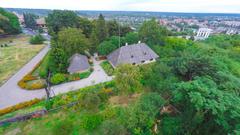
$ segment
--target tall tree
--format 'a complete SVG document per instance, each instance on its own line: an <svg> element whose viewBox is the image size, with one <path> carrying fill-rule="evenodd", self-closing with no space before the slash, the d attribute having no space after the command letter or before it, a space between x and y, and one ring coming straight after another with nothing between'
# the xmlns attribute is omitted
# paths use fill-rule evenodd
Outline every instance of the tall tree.
<svg viewBox="0 0 240 135"><path fill-rule="evenodd" d="M86 18L79 17L81 18L79 18L78 26L77 27L81 29L87 38L90 38L93 28L93 23Z"/></svg>
<svg viewBox="0 0 240 135"><path fill-rule="evenodd" d="M101 13L98 18L98 20L96 20L95 24L95 28L92 34L92 39L94 46L93 44L93 49L95 49L96 51L97 46L107 38L108 36L106 24L104 17Z"/></svg>
<svg viewBox="0 0 240 135"><path fill-rule="evenodd" d="M165 27L161 26L157 23L155 19L153 19L149 21L145 21L142 26L141 26L139 31L139 35L142 41L147 43L151 45L160 45L164 43L164 40L167 35L167 29Z"/></svg>
<svg viewBox="0 0 240 135"><path fill-rule="evenodd" d="M113 36L118 36L120 33L119 34L120 30L120 26L117 22L116 20L111 20L113 21L108 21L106 25L108 30L108 34L110 37Z"/></svg>
<svg viewBox="0 0 240 135"><path fill-rule="evenodd" d="M70 57L75 53L79 53L83 54L84 52L85 51L89 49L89 42L88 40L82 32L82 30L81 29L73 28L65 28L58 33L57 42L57 46L63 49L67 56Z"/></svg>
<svg viewBox="0 0 240 135"><path fill-rule="evenodd" d="M79 23L79 19L76 13L72 11L64 10L55 10L51 13L47 15L49 16L46 18L46 22L50 33L53 34L57 34L62 28L73 27L77 27L78 23Z"/></svg>
<svg viewBox="0 0 240 135"><path fill-rule="evenodd" d="M36 29L37 29L36 19L39 18L35 15L30 13L25 13L23 14L24 18L24 21L27 28L30 28L35 30Z"/></svg>

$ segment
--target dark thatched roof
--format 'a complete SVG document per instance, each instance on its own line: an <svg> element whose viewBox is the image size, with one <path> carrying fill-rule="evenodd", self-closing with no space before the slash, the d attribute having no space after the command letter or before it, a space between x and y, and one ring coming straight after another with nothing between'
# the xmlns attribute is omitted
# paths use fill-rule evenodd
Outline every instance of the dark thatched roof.
<svg viewBox="0 0 240 135"><path fill-rule="evenodd" d="M153 59L155 59L159 57L153 50L144 43L138 43L140 44L135 44L131 45L123 46L114 51L107 56L107 58L111 64L115 67L120 64L139 64L143 62L141 61L147 61Z"/></svg>
<svg viewBox="0 0 240 135"><path fill-rule="evenodd" d="M88 58L84 55L78 54L74 54L70 59L70 66L68 68L68 72L70 73L74 73L84 71L90 68L90 66L88 62Z"/></svg>

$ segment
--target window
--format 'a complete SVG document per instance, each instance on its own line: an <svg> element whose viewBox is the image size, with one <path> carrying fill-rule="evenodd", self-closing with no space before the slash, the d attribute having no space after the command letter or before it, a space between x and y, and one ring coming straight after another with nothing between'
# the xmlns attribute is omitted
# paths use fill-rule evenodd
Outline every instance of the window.
<svg viewBox="0 0 240 135"><path fill-rule="evenodd" d="M151 58L150 61L153 61L153 58Z"/></svg>
<svg viewBox="0 0 240 135"><path fill-rule="evenodd" d="M144 51L144 55L147 55L146 51L145 53Z"/></svg>
<svg viewBox="0 0 240 135"><path fill-rule="evenodd" d="M132 58L135 56L131 55L131 59Z"/></svg>
<svg viewBox="0 0 240 135"><path fill-rule="evenodd" d="M136 65L136 63L132 63L132 65Z"/></svg>
<svg viewBox="0 0 240 135"><path fill-rule="evenodd" d="M144 63L146 61L142 60L141 63Z"/></svg>

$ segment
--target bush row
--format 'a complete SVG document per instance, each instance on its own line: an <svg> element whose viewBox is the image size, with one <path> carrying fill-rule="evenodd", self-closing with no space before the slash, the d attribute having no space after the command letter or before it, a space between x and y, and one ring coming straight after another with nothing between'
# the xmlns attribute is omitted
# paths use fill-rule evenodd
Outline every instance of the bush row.
<svg viewBox="0 0 240 135"><path fill-rule="evenodd" d="M20 103L16 105L10 107L4 108L6 109L1 109L0 112L0 116L11 112L16 111L20 109L22 109L33 105L41 101L40 99L34 99L29 101L21 103Z"/></svg>

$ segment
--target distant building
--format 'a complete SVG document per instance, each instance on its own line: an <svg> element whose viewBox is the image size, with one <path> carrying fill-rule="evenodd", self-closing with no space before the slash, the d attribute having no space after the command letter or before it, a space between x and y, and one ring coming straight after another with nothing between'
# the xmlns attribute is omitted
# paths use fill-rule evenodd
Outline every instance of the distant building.
<svg viewBox="0 0 240 135"><path fill-rule="evenodd" d="M74 54L70 59L70 65L67 70L70 74L77 73L79 73L87 71L90 67L88 60L88 58L84 55L78 54Z"/></svg>
<svg viewBox="0 0 240 135"><path fill-rule="evenodd" d="M21 15L16 12L13 12L18 18L20 25L24 25L25 21L24 23L24 17L21 13Z"/></svg>
<svg viewBox="0 0 240 135"><path fill-rule="evenodd" d="M37 26L41 28L45 31L47 30L46 21L45 23L45 18L38 18L40 19L36 19L36 22Z"/></svg>
<svg viewBox="0 0 240 135"><path fill-rule="evenodd" d="M110 63L114 68L119 65L122 64L130 64L135 65L144 64L148 63L153 62L159 57L153 50L144 43L140 43L140 42L137 44L123 46L114 51L107 56L107 58Z"/></svg>
<svg viewBox="0 0 240 135"><path fill-rule="evenodd" d="M200 28L198 31L196 37L195 35L195 40L202 40L207 39L210 35L212 31L212 29L204 28Z"/></svg>

